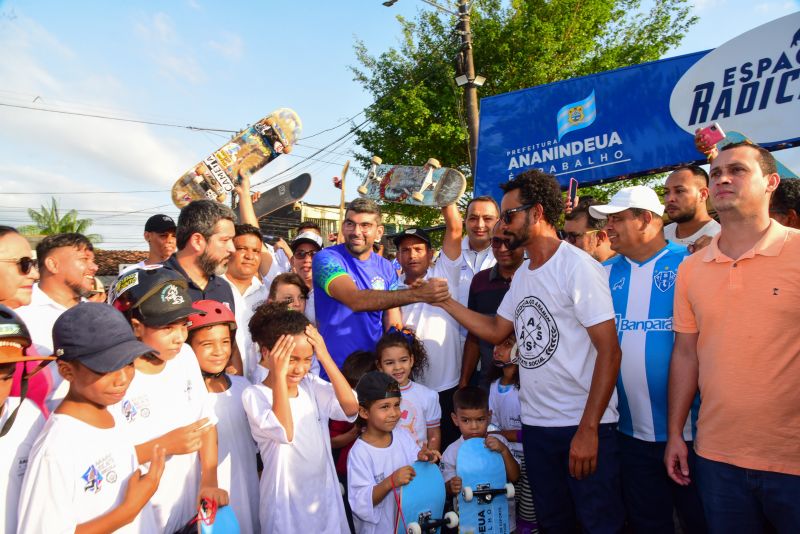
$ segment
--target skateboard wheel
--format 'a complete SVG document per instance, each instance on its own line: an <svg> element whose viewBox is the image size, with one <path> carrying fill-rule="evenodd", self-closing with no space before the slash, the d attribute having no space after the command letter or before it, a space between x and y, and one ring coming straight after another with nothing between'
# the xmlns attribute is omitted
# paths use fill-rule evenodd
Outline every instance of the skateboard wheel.
<svg viewBox="0 0 800 534"><path fill-rule="evenodd" d="M448 511L444 516L445 521L448 528L455 528L459 523L459 516L453 511Z"/></svg>
<svg viewBox="0 0 800 534"><path fill-rule="evenodd" d="M471 487L470 486L466 486L462 488L462 494L465 501L466 502L471 502L473 498L473 491Z"/></svg>
<svg viewBox="0 0 800 534"><path fill-rule="evenodd" d="M424 197L422 193L418 191L413 193L412 192L411 198L412 196L412 199L418 202L423 202Z"/></svg>
<svg viewBox="0 0 800 534"><path fill-rule="evenodd" d="M373 156L371 159L371 163L375 164L376 165L380 165L382 164L382 160L381 158L377 156Z"/></svg>
<svg viewBox="0 0 800 534"><path fill-rule="evenodd" d="M276 122L274 118L272 117L270 117L265 120L266 124L271 127L275 125Z"/></svg>
<svg viewBox="0 0 800 534"><path fill-rule="evenodd" d="M510 499L515 497L515 486L511 483L507 483L505 487L506 489L506 497Z"/></svg>
<svg viewBox="0 0 800 534"><path fill-rule="evenodd" d="M427 161L427 163L426 164L431 167L435 169L441 168L441 164L440 163L437 159L431 158Z"/></svg>
<svg viewBox="0 0 800 534"><path fill-rule="evenodd" d="M407 530L407 534L422 534L422 530L420 525L416 522L411 522L413 523L408 524Z"/></svg>
<svg viewBox="0 0 800 534"><path fill-rule="evenodd" d="M362 195L366 195L367 193L367 189L364 185L358 187L358 193Z"/></svg>
<svg viewBox="0 0 800 534"><path fill-rule="evenodd" d="M284 145L282 153L284 154L288 154L292 151L292 147L289 145Z"/></svg>

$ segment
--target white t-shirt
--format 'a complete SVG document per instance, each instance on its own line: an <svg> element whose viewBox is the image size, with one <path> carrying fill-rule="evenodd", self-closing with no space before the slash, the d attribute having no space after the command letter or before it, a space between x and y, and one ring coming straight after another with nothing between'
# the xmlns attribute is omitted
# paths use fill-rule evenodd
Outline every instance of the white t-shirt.
<svg viewBox="0 0 800 534"><path fill-rule="evenodd" d="M263 282L266 288L269 289L274 278L279 274L290 271L291 267L288 259L282 249L276 249L270 245L266 244L265 245L268 251L272 255L273 259L271 263L270 268L263 278Z"/></svg>
<svg viewBox="0 0 800 534"><path fill-rule="evenodd" d="M422 302L401 306L403 324L412 328L425 347L428 355L428 366L423 375L417 378L418 382L438 392L444 391L456 386L459 382L463 352L459 323L450 315L441 308ZM424 279L443 278L447 280L450 293L454 294L458 287L458 278L463 259L451 260L442 253L438 260L427 272Z"/></svg>
<svg viewBox="0 0 800 534"><path fill-rule="evenodd" d="M244 376L253 384L257 365L261 359L257 344L253 341L249 328L249 322L258 306L268 299L268 288L255 276L243 295L226 274L222 276L230 284L234 299L235 315L237 326L235 341L241 355L244 369Z"/></svg>
<svg viewBox="0 0 800 534"><path fill-rule="evenodd" d="M167 363L161 372L154 375L136 372L123 401L109 408L119 425L127 430L132 441L137 445L164 435L177 428L185 426L205 417L209 417L215 422L207 390L194 353L189 345L184 345L178 355ZM196 514L196 504L201 476L198 452L188 454L168 456L159 487L151 500L160 532L173 532L179 529Z"/></svg>
<svg viewBox="0 0 800 534"><path fill-rule="evenodd" d="M529 269L529 260L525 261L515 273L510 286L498 310L498 315L514 323L518 350L521 391L522 422L527 425L547 427L577 426L583 414L591 384L597 353L586 329L603 322L614 319L614 311L606 274L600 263L578 248L562 242L555 253L545 264L534 270ZM600 423L613 423L618 420L616 391L614 391Z"/></svg>
<svg viewBox="0 0 800 534"><path fill-rule="evenodd" d="M0 417L0 429L4 425L15 408L19 406L15 421L7 434L0 438L0 519L2 527L1 532L8 534L17 534L17 511L21 488L28 463L29 455L35 441L45 424L45 420L39 408L31 401L26 399L20 404L18 398L9 397L3 405Z"/></svg>
<svg viewBox="0 0 800 534"><path fill-rule="evenodd" d="M444 452L440 463L444 480L448 481L457 475L457 460L460 447L464 442L463 435L457 440L449 445ZM510 531L513 532L516 527L516 512L515 499L508 499L509 511L509 521ZM509 442L501 435L493 434L492 436L496 438L510 448ZM519 461L512 453L512 457L519 463Z"/></svg>
<svg viewBox="0 0 800 534"><path fill-rule="evenodd" d="M401 389L401 417L397 427L406 430L416 442L418 447L422 448L427 445L427 429L439 427L442 415L437 392L413 381L409 381L408 385Z"/></svg>
<svg viewBox="0 0 800 534"><path fill-rule="evenodd" d="M713 237L721 231L721 225L713 219L711 219L699 230L690 236L683 238L679 238L676 236L677 228L677 223L670 223L664 227L664 236L667 241L688 246L694 244L700 237L705 236Z"/></svg>
<svg viewBox="0 0 800 534"><path fill-rule="evenodd" d="M521 417L521 406L519 398L519 390L513 385L501 385L499 379L493 382L490 386L489 397L489 408L492 412L491 424L502 430L521 430L522 426ZM517 460L519 461L523 453L522 443L509 441L508 445Z"/></svg>
<svg viewBox="0 0 800 534"><path fill-rule="evenodd" d="M78 525L106 514L122 503L127 487L127 482L138 466L134 445L119 425L109 429L100 429L65 414L53 414L46 423L30 454L27 472L22 487L19 506L19 532L32 533L73 533ZM151 507L148 503L133 522L116 532L150 534L159 530Z"/></svg>
<svg viewBox="0 0 800 534"><path fill-rule="evenodd" d="M373 506L372 495L374 486L393 474L399 468L411 465L416 461L420 448L409 434L397 426L392 433L392 442L388 447L379 448L367 443L362 439L357 439L349 452L347 464L348 498L353 514L356 534L381 534L396 532L397 508L395 497L391 491L379 504Z"/></svg>
<svg viewBox="0 0 800 534"><path fill-rule="evenodd" d="M290 399L294 433L293 440L289 442L285 431L272 410L272 390L262 384L252 385L245 389L242 399L252 435L258 445L264 465L260 482L260 521L262 533L291 532L323 534L338 534L349 531L332 455L328 427L329 419L354 422L355 416L347 417L342 410L331 384L313 375L306 375L298 386L298 395Z"/></svg>
<svg viewBox="0 0 800 534"><path fill-rule="evenodd" d="M209 393L209 399L217 419L218 451L219 459L217 473L219 486L229 492L231 506L236 516L243 534L257 533L260 531L258 522L259 486L256 457L258 449L249 431L249 426L242 402L242 394L250 384L244 377L227 375L231 382L231 387L223 393Z"/></svg>

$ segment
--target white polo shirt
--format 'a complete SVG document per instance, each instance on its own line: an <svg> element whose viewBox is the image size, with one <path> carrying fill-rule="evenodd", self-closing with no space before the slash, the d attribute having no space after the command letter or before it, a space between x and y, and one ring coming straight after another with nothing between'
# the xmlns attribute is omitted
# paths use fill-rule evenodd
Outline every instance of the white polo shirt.
<svg viewBox="0 0 800 534"><path fill-rule="evenodd" d="M455 292L451 291L459 303L466 307L468 306L469 289L473 278L480 271L491 268L497 263L491 246L481 251L476 251L470 248L468 235L462 238L461 247L462 252L461 256L462 260L457 287ZM467 333L466 328L460 327L460 334L462 338L462 345Z"/></svg>
<svg viewBox="0 0 800 534"><path fill-rule="evenodd" d="M234 296L235 314L237 326L235 340L242 358L244 369L244 375L250 383L254 383L254 373L260 359L260 355L257 345L253 342L248 325L257 307L268 299L268 289L255 275L243 295L226 274L221 277L230 284Z"/></svg>

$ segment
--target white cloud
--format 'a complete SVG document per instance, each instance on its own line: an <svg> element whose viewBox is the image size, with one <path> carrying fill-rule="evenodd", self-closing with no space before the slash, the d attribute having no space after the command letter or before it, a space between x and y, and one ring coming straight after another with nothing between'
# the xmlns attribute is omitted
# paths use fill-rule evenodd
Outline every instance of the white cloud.
<svg viewBox="0 0 800 534"><path fill-rule="evenodd" d="M240 36L226 32L221 32L219 40L213 40L209 42L209 47L216 51L222 56L230 60L237 61L242 58L244 51L244 42Z"/></svg>

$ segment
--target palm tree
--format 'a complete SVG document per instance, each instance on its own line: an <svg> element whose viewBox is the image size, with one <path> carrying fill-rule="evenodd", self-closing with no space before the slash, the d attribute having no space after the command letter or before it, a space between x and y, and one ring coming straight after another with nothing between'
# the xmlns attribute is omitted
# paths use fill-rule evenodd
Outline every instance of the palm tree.
<svg viewBox="0 0 800 534"><path fill-rule="evenodd" d="M54 235L54 234L75 232L83 234L93 243L102 242L102 236L98 234L86 234L93 221L90 219L79 219L77 211L73 209L62 215L59 210L56 200L51 196L51 205L49 208L43 205L41 206L41 210L28 209L29 216L35 224L23 226L18 229L22 234Z"/></svg>

